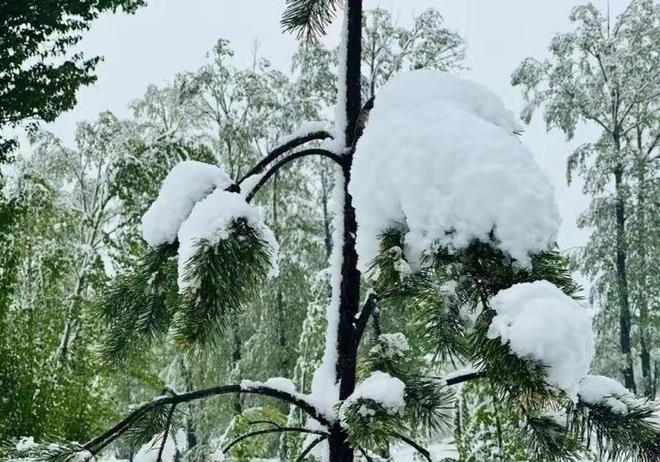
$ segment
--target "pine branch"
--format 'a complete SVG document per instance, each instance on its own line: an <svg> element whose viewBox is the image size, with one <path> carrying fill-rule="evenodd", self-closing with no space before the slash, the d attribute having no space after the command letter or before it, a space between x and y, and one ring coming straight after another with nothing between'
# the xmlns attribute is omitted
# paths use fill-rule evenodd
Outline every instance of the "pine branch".
<svg viewBox="0 0 660 462"><path fill-rule="evenodd" d="M176 270L172 258L176 253L176 245L165 245L147 251L134 272L120 276L106 289L96 310L99 316L107 324L107 330L97 349L102 361L117 364L123 363L137 347L164 334L167 330L172 314L170 307L175 304L176 290L174 283Z"/></svg>
<svg viewBox="0 0 660 462"><path fill-rule="evenodd" d="M163 435L156 462L162 462L162 457L165 447L170 429L172 422L172 420L176 406L177 405L172 405L168 414L165 430L163 433Z"/></svg>
<svg viewBox="0 0 660 462"><path fill-rule="evenodd" d="M269 168L270 169L260 178L258 182L246 196L246 201L249 202L253 199L256 194L274 174L278 172L283 167L294 160L304 157L313 156L319 156L329 158L339 165L343 167L343 161L338 155L328 150L316 148L312 148L310 149L302 150L294 153L280 160Z"/></svg>
<svg viewBox="0 0 660 462"><path fill-rule="evenodd" d="M333 138L331 134L325 131L316 131L301 137L297 137L275 148L271 151L242 177L238 182L239 184L249 177L256 174L263 172L268 165L280 156L305 143L315 140L321 140L329 138Z"/></svg>
<svg viewBox="0 0 660 462"><path fill-rule="evenodd" d="M428 462L433 462L430 455L429 451L424 448L413 440L401 434L397 433L393 435L400 439L407 444L412 447L424 457Z"/></svg>
<svg viewBox="0 0 660 462"><path fill-rule="evenodd" d="M323 425L329 426L331 422L318 410L310 403L299 397L283 391L274 389L263 385L250 388L244 388L236 384L215 387L169 396L160 397L139 407L121 421L104 433L88 441L81 449L90 451L92 454L96 454L120 437L152 412L159 413L167 406L191 402L215 396L238 393L255 394L274 398L296 406ZM147 433L142 425L133 436L133 441L143 441ZM149 437L163 429L152 432Z"/></svg>
<svg viewBox="0 0 660 462"><path fill-rule="evenodd" d="M340 0L287 0L287 5L281 20L281 24L285 31L293 33L300 39L310 40L325 35L327 27L332 21L340 4Z"/></svg>
<svg viewBox="0 0 660 462"><path fill-rule="evenodd" d="M296 460L296 462L302 462L313 449L315 447L328 437L322 436L313 441L311 444L306 447Z"/></svg>
<svg viewBox="0 0 660 462"><path fill-rule="evenodd" d="M258 430L241 435L236 438L223 448L223 453L228 453L232 447L249 438L265 434L293 432L300 433L316 434L326 436L326 437L330 435L326 432L316 431L301 427L283 427L279 426L276 428Z"/></svg>
<svg viewBox="0 0 660 462"><path fill-rule="evenodd" d="M262 236L260 231L250 227L244 219L238 218L231 226L228 238L213 242L202 240L198 242L195 254L186 264L184 277L190 284L181 295L181 302L173 318L170 330L173 339L183 347L199 347L214 343L225 328L229 320L238 315L249 301L255 298L258 292L268 279L271 266L272 250Z"/></svg>

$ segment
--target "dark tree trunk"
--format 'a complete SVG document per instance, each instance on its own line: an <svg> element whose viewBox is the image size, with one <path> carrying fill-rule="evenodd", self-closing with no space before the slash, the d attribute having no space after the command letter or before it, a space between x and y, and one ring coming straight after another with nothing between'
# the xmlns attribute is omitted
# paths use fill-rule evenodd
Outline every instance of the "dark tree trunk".
<svg viewBox="0 0 660 462"><path fill-rule="evenodd" d="M356 365L358 342L359 340L355 324L355 318L359 308L360 273L357 267L357 255L355 244L357 225L352 199L347 189L349 181L353 155L352 148L356 131L356 125L361 109L360 79L362 10L362 0L347 0L346 73L345 77L346 93L346 117L345 140L348 151L344 158L343 172L344 180L343 240L338 335L338 345L337 378L340 384L339 399L344 400L353 392L356 382ZM352 462L354 458L353 448L349 444L345 433L338 424L331 429L329 441L330 453L330 462Z"/></svg>
<svg viewBox="0 0 660 462"><path fill-rule="evenodd" d="M639 309L640 355L642 374L642 390L645 396L650 398L654 398L654 390L651 363L649 332L649 316L648 301L646 295L646 276L648 269L646 260L647 256L646 248L647 244L646 229L646 198L644 185L647 179L646 170L644 163L643 156L644 148L642 138L642 132L639 128L637 131L637 148L640 154L641 161L638 167L638 179L637 206L638 222L636 228L639 264L639 275L636 279L637 292L637 302Z"/></svg>
<svg viewBox="0 0 660 462"><path fill-rule="evenodd" d="M615 207L616 233L616 273L617 295L619 307L620 333L620 346L624 359L623 373L625 386L634 393L636 388L635 384L631 348L631 317L628 288L627 261L627 251L625 231L625 201L623 187L623 167L618 164L614 171L616 196ZM617 151L619 153L618 143L615 143Z"/></svg>

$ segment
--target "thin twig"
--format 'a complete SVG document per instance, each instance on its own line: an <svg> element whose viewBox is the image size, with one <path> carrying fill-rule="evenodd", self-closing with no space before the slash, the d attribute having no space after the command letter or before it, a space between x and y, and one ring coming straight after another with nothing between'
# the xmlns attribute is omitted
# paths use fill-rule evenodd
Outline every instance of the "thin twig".
<svg viewBox="0 0 660 462"><path fill-rule="evenodd" d="M395 432L393 435L400 439L412 447L420 453L425 458L430 462L433 462L430 456L429 451L424 448L413 440L405 436Z"/></svg>
<svg viewBox="0 0 660 462"><path fill-rule="evenodd" d="M162 439L157 458L157 462L162 462L162 457L167 440L170 429L171 424L176 405L172 405L167 417L166 427L165 428Z"/></svg>
<svg viewBox="0 0 660 462"><path fill-rule="evenodd" d="M376 294L372 292L368 296L362 309L358 316L356 323L356 327L357 337L359 340L362 336L367 325L368 321L370 317L377 309L377 298Z"/></svg>
<svg viewBox="0 0 660 462"><path fill-rule="evenodd" d="M302 462L307 455L311 452L311 450L325 439L328 437L324 436L323 436L318 438L314 441L306 448L305 449L296 460L296 462Z"/></svg>

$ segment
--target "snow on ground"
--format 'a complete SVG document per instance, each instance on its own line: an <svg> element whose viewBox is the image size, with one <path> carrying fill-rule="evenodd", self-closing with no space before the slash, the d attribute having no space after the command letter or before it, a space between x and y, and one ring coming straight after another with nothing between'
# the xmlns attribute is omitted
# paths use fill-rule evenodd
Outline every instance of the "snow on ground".
<svg viewBox="0 0 660 462"><path fill-rule="evenodd" d="M643 404L644 401L636 397L620 383L615 380L605 376L588 375L580 381L578 394L580 399L587 404L602 405L609 407L615 413L625 415L631 410Z"/></svg>
<svg viewBox="0 0 660 462"><path fill-rule="evenodd" d="M216 166L197 161L187 160L176 164L169 173L163 182L158 196L144 215L142 221L142 235L146 242L153 247L167 243L172 243L176 239L179 228L189 215L196 203L216 188L223 189L229 186L231 181L224 171Z"/></svg>
<svg viewBox="0 0 660 462"><path fill-rule="evenodd" d="M548 383L563 390L573 399L577 397L579 380L587 374L595 353L594 338L592 327L592 312L579 304L548 281L541 280L530 283L521 283L501 291L491 299L491 307L498 313L493 319L488 331L488 338L499 338L503 344L507 344L513 353L521 358L534 360L546 366Z"/></svg>
<svg viewBox="0 0 660 462"><path fill-rule="evenodd" d="M277 276L278 270L276 260L278 246L273 232L264 224L262 208L247 203L242 195L225 191L221 189L217 189L193 206L188 217L181 225L178 231L179 246L178 251L178 260L179 288L181 292L195 283L185 278L185 266L190 258L194 257L197 247L197 243L201 240L207 240L213 243L229 238L231 224L238 218L244 218L250 227L261 232L262 237L271 249L273 257L271 261L272 270L271 277Z"/></svg>
<svg viewBox="0 0 660 462"><path fill-rule="evenodd" d="M387 83L378 94L363 135L357 146L349 190L353 197L358 223L357 246L362 270L377 255L379 235L388 228L396 227L404 233L406 258L414 266L418 264L421 254L436 244L460 249L475 239L488 240L492 230L501 249L523 263L528 263L528 254L545 249L555 241L560 221L552 187L527 150L513 133L521 129L512 114L494 94L480 85L435 70L418 70L400 74Z"/></svg>

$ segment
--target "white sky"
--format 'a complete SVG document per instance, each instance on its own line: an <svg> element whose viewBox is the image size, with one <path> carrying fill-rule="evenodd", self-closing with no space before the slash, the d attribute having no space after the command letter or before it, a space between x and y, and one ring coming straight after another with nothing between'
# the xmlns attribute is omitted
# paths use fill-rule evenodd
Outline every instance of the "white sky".
<svg viewBox="0 0 660 462"><path fill-rule="evenodd" d="M279 19L285 0L149 0L149 5L132 16L108 14L97 21L85 38L81 48L89 55L101 54L106 60L98 66L98 83L79 91L77 107L47 126L66 142L72 143L76 122L94 119L100 111L109 109L120 116L129 116L128 103L142 95L149 84L165 85L178 72L195 70L205 62L206 55L219 37L229 39L235 51L237 65L249 65L255 40L259 41L259 54L267 58L279 69L286 70L297 45L293 37L281 33ZM542 58L547 55L547 47L554 34L570 30L568 15L572 7L583 2L566 0L364 0L366 9L378 6L390 9L402 24L408 24L413 14L433 5L444 15L447 27L458 31L467 41L467 76L495 91L509 108L519 113L522 102L519 91L510 85L510 74L527 55ZM579 130L575 140L568 142L556 131L547 133L541 118L537 116L523 136L523 141L533 152L537 161L554 183L563 219L559 242L562 249L572 249L584 243L588 233L575 227L575 218L588 204L577 183L568 188L565 178L565 159L580 142L592 138L597 131L588 127ZM628 4L628 0L610 0L611 14L616 15ZM338 24L329 31L328 43L336 43ZM592 0L602 11L607 8L606 0Z"/></svg>

